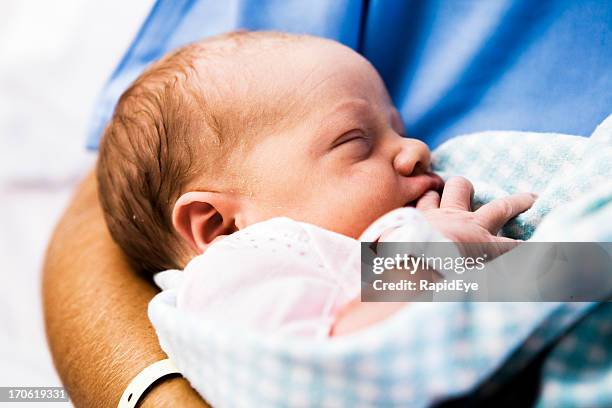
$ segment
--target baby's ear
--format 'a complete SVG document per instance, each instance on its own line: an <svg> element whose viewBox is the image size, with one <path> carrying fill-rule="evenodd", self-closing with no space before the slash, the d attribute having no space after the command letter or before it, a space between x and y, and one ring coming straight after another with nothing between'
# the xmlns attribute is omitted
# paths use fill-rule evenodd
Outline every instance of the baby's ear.
<svg viewBox="0 0 612 408"><path fill-rule="evenodd" d="M229 234L236 231L236 226L234 221L235 215L231 204L229 198L222 193L210 192L187 192L180 197L176 202L173 209L172 218L173 225L177 232L195 249L202 254L208 246L218 237Z"/></svg>

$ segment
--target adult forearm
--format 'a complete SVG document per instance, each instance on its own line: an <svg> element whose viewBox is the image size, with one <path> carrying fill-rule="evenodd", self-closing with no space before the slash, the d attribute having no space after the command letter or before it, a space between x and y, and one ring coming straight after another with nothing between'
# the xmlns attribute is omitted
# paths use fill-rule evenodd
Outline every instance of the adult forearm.
<svg viewBox="0 0 612 408"><path fill-rule="evenodd" d="M129 381L144 367L164 357L146 313L148 303L157 291L151 283L131 270L109 235L97 200L95 178L92 173L79 187L73 201L60 221L51 239L44 266L43 291L47 336L56 367L75 405L88 407L115 406ZM174 379L157 386L147 397L145 404L182 406L203 405L202 401L183 379Z"/></svg>

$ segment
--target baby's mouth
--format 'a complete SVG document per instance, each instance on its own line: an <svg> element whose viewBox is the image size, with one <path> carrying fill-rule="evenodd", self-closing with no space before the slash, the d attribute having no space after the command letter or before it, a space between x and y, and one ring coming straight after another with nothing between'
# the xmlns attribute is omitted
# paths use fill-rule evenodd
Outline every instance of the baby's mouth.
<svg viewBox="0 0 612 408"><path fill-rule="evenodd" d="M438 175L432 172L428 173L427 174L433 179L433 183L431 188L428 190L433 190L442 193L442 191L444 187L444 182L442 178Z"/></svg>
<svg viewBox="0 0 612 408"><path fill-rule="evenodd" d="M413 200L406 203L403 207L415 207L420 198L427 192L431 190L441 193L444 186L444 182L441 177L436 174L432 172L429 172L424 174L416 177L421 178L422 187L420 189L418 196Z"/></svg>

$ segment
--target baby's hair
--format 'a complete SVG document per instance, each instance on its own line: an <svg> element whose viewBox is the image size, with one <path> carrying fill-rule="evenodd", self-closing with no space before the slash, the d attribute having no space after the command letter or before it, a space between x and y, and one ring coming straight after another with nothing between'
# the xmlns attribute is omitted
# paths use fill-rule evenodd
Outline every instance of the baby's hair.
<svg viewBox="0 0 612 408"><path fill-rule="evenodd" d="M272 49L282 43L290 42L303 37L284 33L239 31L210 38L179 48L152 65L122 94L101 139L97 170L98 193L110 234L123 250L131 264L139 271L150 272L182 267L196 252L175 231L172 224L172 212L174 204L190 183L205 178L222 177L223 164L240 141L236 129L241 118L223 117L228 110L215 105L207 98L208 86L214 87L214 78L206 78L206 66L225 56L233 55L253 46Z"/></svg>

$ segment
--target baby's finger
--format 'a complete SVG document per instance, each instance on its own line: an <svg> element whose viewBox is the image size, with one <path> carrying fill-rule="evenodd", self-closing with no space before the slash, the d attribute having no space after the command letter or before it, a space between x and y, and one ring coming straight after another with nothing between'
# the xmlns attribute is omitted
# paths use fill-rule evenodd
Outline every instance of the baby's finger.
<svg viewBox="0 0 612 408"><path fill-rule="evenodd" d="M525 241L510 239L512 238L494 236L491 241L483 245L482 249L483 253L488 256L488 262L503 254L513 249Z"/></svg>
<svg viewBox="0 0 612 408"><path fill-rule="evenodd" d="M474 191L472 183L468 180L462 177L457 176L449 179L445 184L441 199L440 208L448 208L466 211L471 211L471 201Z"/></svg>
<svg viewBox="0 0 612 408"><path fill-rule="evenodd" d="M521 193L494 200L478 209L475 213L481 225L491 233L496 234L510 219L527 210L533 205L536 196L530 193Z"/></svg>
<svg viewBox="0 0 612 408"><path fill-rule="evenodd" d="M495 238L494 236L494 241L500 254L503 253L508 252L508 251L525 242L526 241L513 239L506 237L500 236L496 236Z"/></svg>
<svg viewBox="0 0 612 408"><path fill-rule="evenodd" d="M440 204L440 196L438 192L433 190L429 190L418 200L416 204L416 208L420 210L426 210L439 208Z"/></svg>

